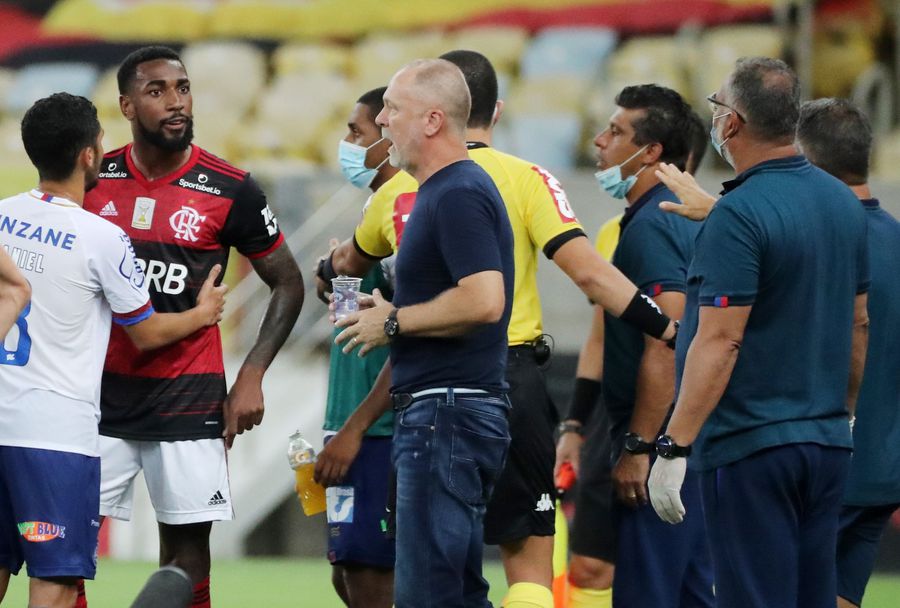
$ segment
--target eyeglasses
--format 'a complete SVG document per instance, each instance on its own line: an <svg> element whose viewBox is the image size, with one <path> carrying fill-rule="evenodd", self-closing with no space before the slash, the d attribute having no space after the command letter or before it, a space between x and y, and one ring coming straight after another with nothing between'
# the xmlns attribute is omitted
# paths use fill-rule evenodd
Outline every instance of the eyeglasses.
<svg viewBox="0 0 900 608"><path fill-rule="evenodd" d="M741 122L746 123L746 119L733 107L726 104L716 99L715 92L706 97L706 99L709 103L712 114L715 115L716 113L716 108L720 106L728 109L734 113L738 118Z"/></svg>

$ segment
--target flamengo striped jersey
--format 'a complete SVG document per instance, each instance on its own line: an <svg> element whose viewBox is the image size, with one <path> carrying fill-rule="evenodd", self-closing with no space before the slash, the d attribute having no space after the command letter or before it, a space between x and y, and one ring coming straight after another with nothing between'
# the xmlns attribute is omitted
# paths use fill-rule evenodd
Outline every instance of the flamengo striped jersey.
<svg viewBox="0 0 900 608"><path fill-rule="evenodd" d="M87 195L84 208L120 226L131 238L139 262L145 270L152 304L159 312L181 312L194 306L199 288L215 263L225 266L231 245L249 258L264 257L276 249L284 239L262 191L250 175L194 145L189 161L174 173L149 181L133 165L130 145L105 155L99 185ZM103 377L100 432L104 435L139 440L182 440L220 437L223 431L222 406L226 393L220 330L216 325L198 331L175 344L145 353L139 352L121 330L113 329Z"/></svg>
<svg viewBox="0 0 900 608"><path fill-rule="evenodd" d="M122 325L136 324L153 314L143 273L137 263L128 237L117 227L83 210L78 203L35 190L0 201L0 241L30 284L33 296L0 346L0 445L56 450L97 456L101 372L109 338L111 319Z"/></svg>

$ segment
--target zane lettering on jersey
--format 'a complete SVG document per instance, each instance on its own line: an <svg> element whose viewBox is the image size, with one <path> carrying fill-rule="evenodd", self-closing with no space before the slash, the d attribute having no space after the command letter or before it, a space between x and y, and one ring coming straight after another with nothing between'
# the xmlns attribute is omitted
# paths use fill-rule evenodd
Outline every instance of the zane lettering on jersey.
<svg viewBox="0 0 900 608"><path fill-rule="evenodd" d="M174 295L180 294L184 291L186 284L185 280L188 276L188 270L186 266L175 263L169 264L156 260L150 260L149 263L142 259L137 258L137 262L150 284L150 288L154 289L158 292Z"/></svg>
<svg viewBox="0 0 900 608"><path fill-rule="evenodd" d="M326 489L327 523L353 523L354 501L354 488L351 486L332 486Z"/></svg>
<svg viewBox="0 0 900 608"><path fill-rule="evenodd" d="M18 267L25 270L33 271L37 273L44 273L43 261L45 255L16 247L10 247L4 244L3 247L13 260Z"/></svg>
<svg viewBox="0 0 900 608"><path fill-rule="evenodd" d="M0 215L0 232L5 232L11 235L32 241L36 241L66 250L72 250L77 235L68 232L64 233L59 230L34 224L23 220Z"/></svg>
<svg viewBox="0 0 900 608"><path fill-rule="evenodd" d="M187 206L182 206L182 208L171 216L169 222L170 226L175 232L175 239L188 240L192 242L197 242L200 238L196 235L200 230L203 222L206 220L206 216L201 215L194 208Z"/></svg>

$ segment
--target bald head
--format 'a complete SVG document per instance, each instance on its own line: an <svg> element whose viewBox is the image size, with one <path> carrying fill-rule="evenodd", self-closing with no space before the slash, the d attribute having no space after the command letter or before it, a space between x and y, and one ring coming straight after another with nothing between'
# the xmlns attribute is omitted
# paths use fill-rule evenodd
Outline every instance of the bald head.
<svg viewBox="0 0 900 608"><path fill-rule="evenodd" d="M445 59L421 59L408 64L401 72L407 75L415 98L421 101L425 107L439 109L443 112L448 128L460 135L464 136L471 108L471 98L464 76L457 66Z"/></svg>

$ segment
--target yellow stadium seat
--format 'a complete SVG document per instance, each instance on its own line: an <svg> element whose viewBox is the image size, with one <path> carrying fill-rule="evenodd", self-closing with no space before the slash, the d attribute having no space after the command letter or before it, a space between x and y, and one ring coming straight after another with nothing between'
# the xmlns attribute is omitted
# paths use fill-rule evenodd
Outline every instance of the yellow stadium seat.
<svg viewBox="0 0 900 608"><path fill-rule="evenodd" d="M513 84L507 101L506 110L510 115L527 114L539 114L545 112L580 112L584 104L586 91L589 83L581 78L569 75L551 77L544 77L524 78Z"/></svg>
<svg viewBox="0 0 900 608"><path fill-rule="evenodd" d="M520 58L528 42L529 36L525 29L516 27L497 27L483 26L464 28L456 31L448 35L447 44L451 50L461 49L478 51L487 57L492 63L497 72L518 73Z"/></svg>
<svg viewBox="0 0 900 608"><path fill-rule="evenodd" d="M813 92L815 97L845 97L849 96L858 77L866 71L876 60L876 51L873 40L868 34L863 22L850 20L841 22L830 22L827 27L819 28L814 34L812 59L813 65Z"/></svg>
<svg viewBox="0 0 900 608"><path fill-rule="evenodd" d="M131 41L161 40L172 41L184 41L198 39L208 34L210 3L203 0L148 0L130 3L122 2L114 3L102 0L60 0L48 13L41 25L48 33L63 34L91 34L108 40Z"/></svg>
<svg viewBox="0 0 900 608"><path fill-rule="evenodd" d="M406 64L415 59L435 57L448 49L442 33L434 30L412 34L395 32L374 34L359 41L352 49L352 71L364 91L378 86L386 86L393 74Z"/></svg>
<svg viewBox="0 0 900 608"><path fill-rule="evenodd" d="M296 73L304 73L321 72L337 74L346 74L349 68L350 60L349 47L335 44L321 43L284 43L275 50L272 57L272 65L274 74L278 76Z"/></svg>
<svg viewBox="0 0 900 608"><path fill-rule="evenodd" d="M181 56L191 81L193 95L198 104L198 108L202 108L201 100L205 97L222 99L236 114L241 115L253 104L267 79L267 66L265 57L259 48L249 43L234 41L207 41L189 45L182 51Z"/></svg>
<svg viewBox="0 0 900 608"><path fill-rule="evenodd" d="M94 88L91 98L98 111L98 115L102 118L106 117L121 116L119 101L119 93L116 75L118 67L112 67L102 74Z"/></svg>

